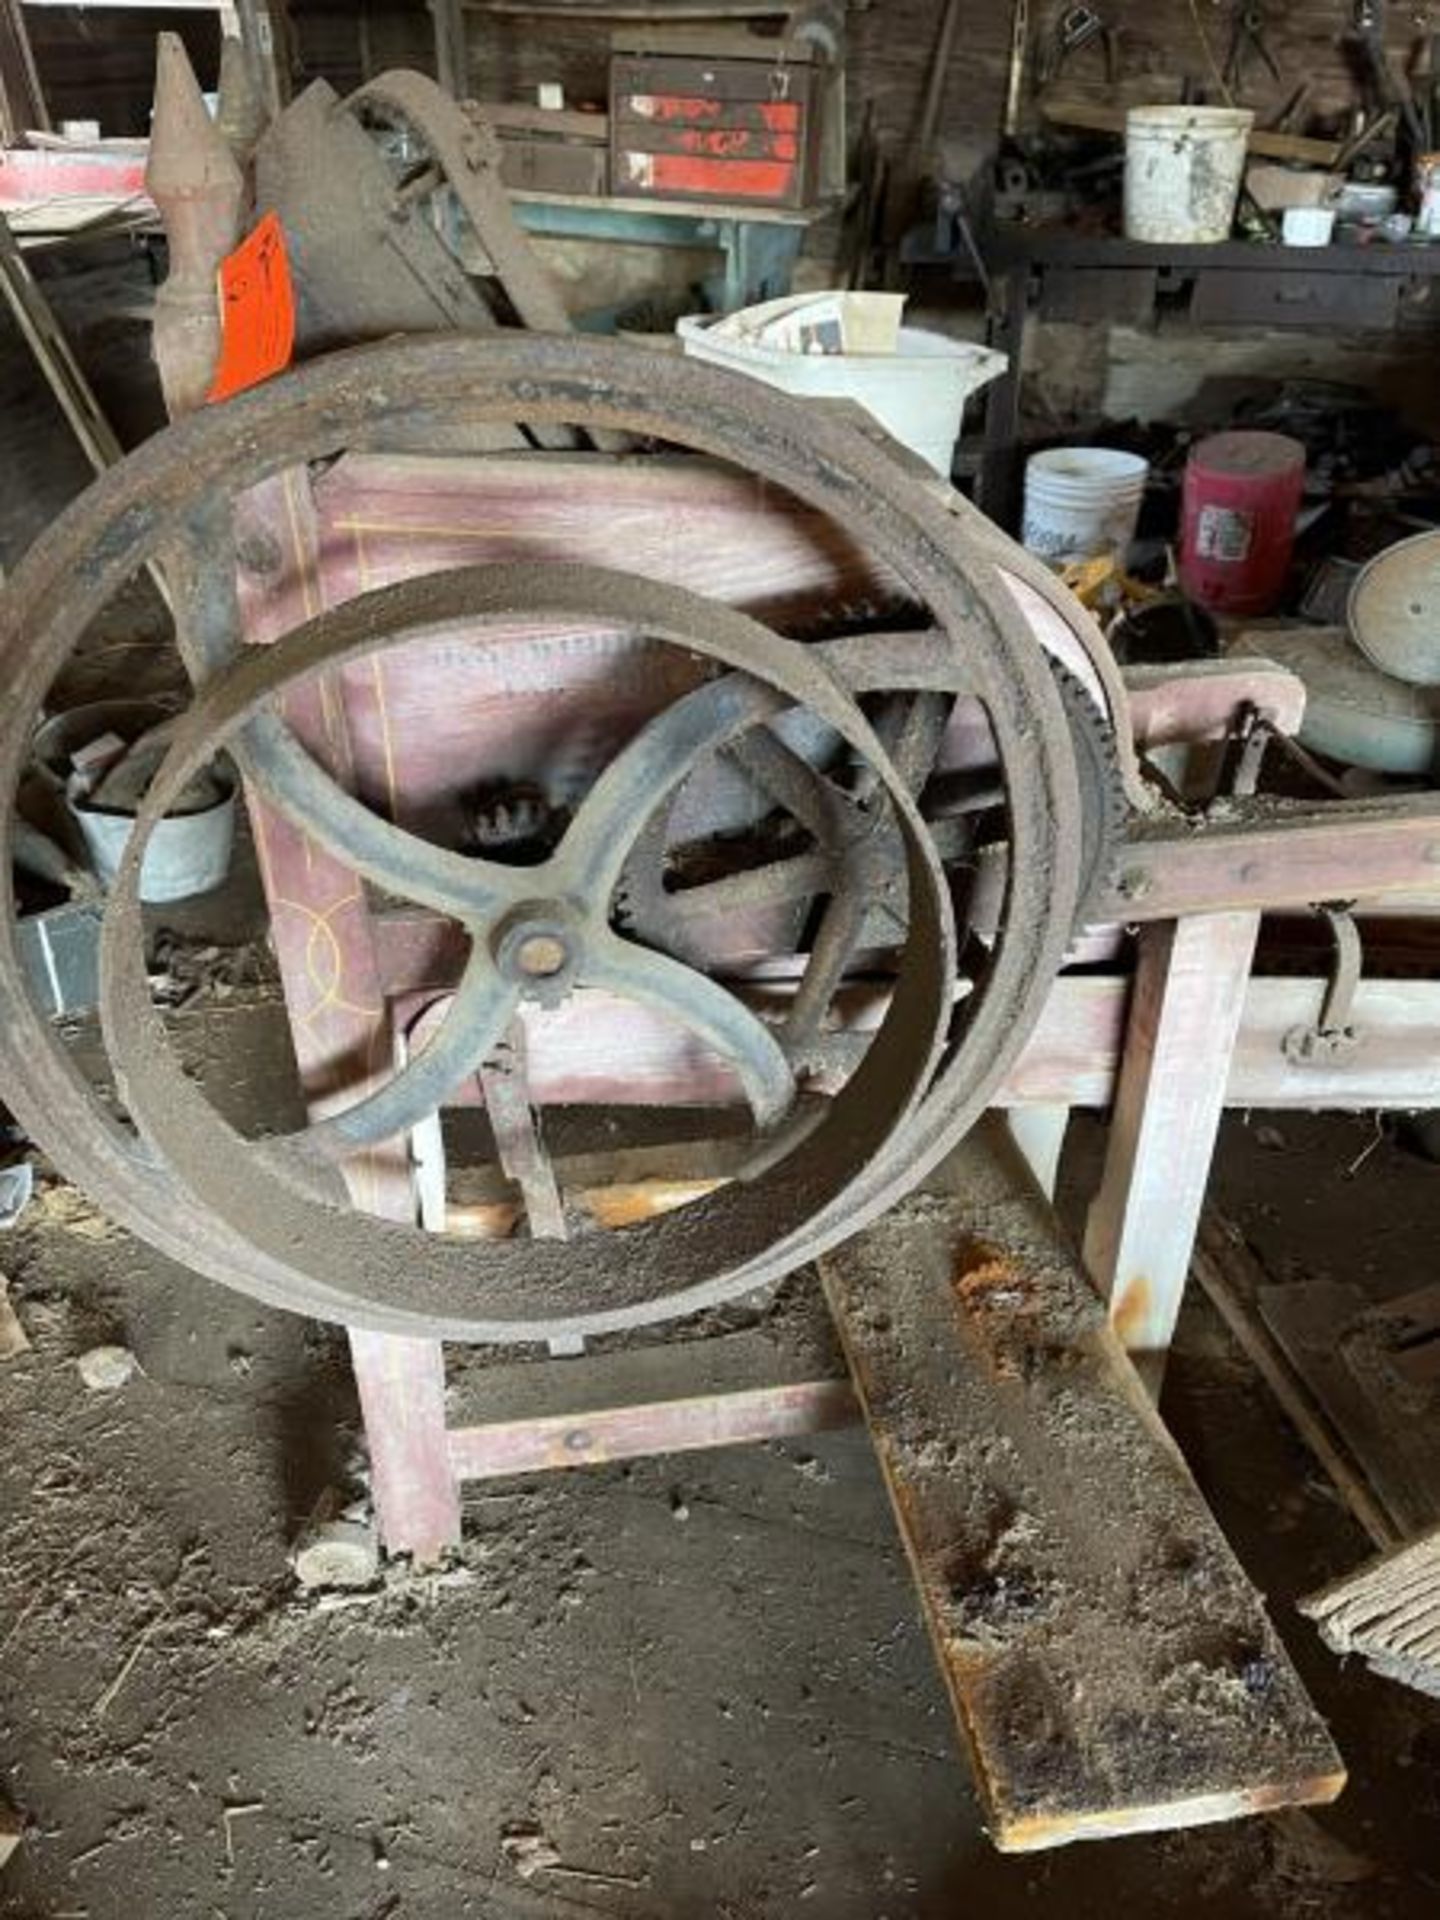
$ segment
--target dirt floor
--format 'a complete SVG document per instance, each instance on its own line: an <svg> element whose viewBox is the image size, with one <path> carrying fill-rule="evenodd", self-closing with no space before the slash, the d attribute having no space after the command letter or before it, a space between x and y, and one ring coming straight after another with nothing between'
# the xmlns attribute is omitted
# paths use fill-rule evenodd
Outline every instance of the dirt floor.
<svg viewBox="0 0 1440 1920"><path fill-rule="evenodd" d="M1291 1608L1293 1597L1361 1557L1363 1539L1207 1307L1188 1309L1165 1403L1197 1472L1339 1738L1353 1784L1333 1811L1004 1861L988 1848L874 1463L862 1433L499 1484L468 1501L465 1549L452 1579L402 1578L383 1596L337 1610L296 1590L286 1551L321 1489L357 1472L356 1409L336 1336L222 1293L149 1254L57 1184L0 1248L32 1350L0 1367L7 1553L0 1574L0 1743L9 1794L30 1824L0 1887L0 1913L36 1920L123 1915L449 1920L460 1915L777 1916L802 1911L861 1920L1015 1912L1432 1916L1440 1899L1440 1707L1334 1662ZM1369 1120L1284 1118L1227 1131L1218 1191L1277 1276L1420 1273L1440 1225L1440 1171L1383 1141L1350 1173L1374 1133ZM133 1347L142 1370L117 1393L87 1391L74 1359L105 1339ZM1070 1184L1084 1184L1099 1128L1078 1123Z"/></svg>

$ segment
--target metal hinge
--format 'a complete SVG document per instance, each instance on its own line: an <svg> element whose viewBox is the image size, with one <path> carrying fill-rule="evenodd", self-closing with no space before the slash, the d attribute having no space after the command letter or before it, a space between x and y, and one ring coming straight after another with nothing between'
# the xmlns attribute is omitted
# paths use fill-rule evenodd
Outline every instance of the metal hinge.
<svg viewBox="0 0 1440 1920"><path fill-rule="evenodd" d="M1294 1065L1305 1065L1330 1062L1350 1054L1359 1044L1360 1036L1352 1021L1355 994L1362 975L1363 951L1360 933L1352 914L1353 902L1326 904L1318 908L1329 924L1334 944L1332 971L1315 1024L1291 1029L1281 1042L1283 1055Z"/></svg>

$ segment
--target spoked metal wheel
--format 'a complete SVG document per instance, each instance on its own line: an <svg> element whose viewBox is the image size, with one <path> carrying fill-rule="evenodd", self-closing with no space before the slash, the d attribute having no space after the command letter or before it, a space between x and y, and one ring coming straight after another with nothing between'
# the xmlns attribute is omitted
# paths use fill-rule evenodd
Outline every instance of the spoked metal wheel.
<svg viewBox="0 0 1440 1920"><path fill-rule="evenodd" d="M975 1119L1033 1024L1071 932L1078 882L1081 820L1073 748L1052 677L1001 580L994 547L881 448L781 397L710 369L610 343L513 336L426 340L338 355L161 435L92 488L29 555L0 604L0 652L12 697L0 728L0 802L7 831L35 717L51 681L89 623L140 565L168 556L180 585L182 640L199 688L151 791L106 917L104 1034L129 1124L107 1115L28 996L8 912L0 936L7 1017L0 1035L2 1094L61 1167L119 1219L184 1264L270 1301L376 1329L472 1340L550 1340L663 1320L754 1290L854 1231L915 1183ZM611 567L464 568L364 594L260 650L240 647L230 503L267 474L382 441L388 429L514 419L651 436L727 460L819 509L898 577L929 622L912 631L804 644L710 600ZM147 836L175 794L224 745L270 801L371 885L456 921L469 943L464 976L439 1027L394 1078L296 1136L247 1142L221 1119L179 1067L147 990L135 888ZM728 1065L750 1108L758 1138L745 1176L674 1214L613 1234L465 1244L351 1211L336 1173L350 1154L416 1126L489 1059L526 1006L597 988L662 1012ZM310 675L415 636L550 619L623 629L688 651L705 677L643 727L604 770L544 858L519 866L418 840L335 785L276 718L276 696ZM999 928L977 965L953 871L955 822L926 820L920 801L951 702L977 701L990 727L1002 782L1007 885ZM679 888L656 868L674 856L673 823L690 783L720 755L737 765L804 837L746 871ZM707 961L695 929L725 910L724 888L795 909L798 983L779 1019L766 1019ZM857 1061L814 1104L801 1097L824 1067L828 1009L878 910L904 931L887 1012ZM828 759L795 747L792 716L825 733ZM971 979L956 995L961 947Z"/></svg>

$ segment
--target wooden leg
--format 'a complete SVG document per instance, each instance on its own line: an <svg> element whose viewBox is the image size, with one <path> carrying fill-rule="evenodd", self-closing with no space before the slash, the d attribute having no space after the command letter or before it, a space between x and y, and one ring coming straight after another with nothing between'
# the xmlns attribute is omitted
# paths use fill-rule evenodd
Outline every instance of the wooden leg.
<svg viewBox="0 0 1440 1920"><path fill-rule="evenodd" d="M1158 1393L1190 1263L1259 929L1259 915L1248 911L1190 917L1144 929L1101 1187L1088 1216L1084 1250L1089 1272L1109 1301L1111 1321L1154 1392Z"/></svg>
<svg viewBox="0 0 1440 1920"><path fill-rule="evenodd" d="M460 1539L459 1487L451 1462L445 1414L444 1359L442 1343L373 1333L350 1328L349 1339L370 1451L373 1495L382 1540L389 1553L409 1553L419 1562L433 1561Z"/></svg>
<svg viewBox="0 0 1440 1920"><path fill-rule="evenodd" d="M1071 1111L1067 1105L1047 1105L1015 1106L1008 1111L1006 1118L1011 1136L1045 1198L1054 1201L1060 1160Z"/></svg>

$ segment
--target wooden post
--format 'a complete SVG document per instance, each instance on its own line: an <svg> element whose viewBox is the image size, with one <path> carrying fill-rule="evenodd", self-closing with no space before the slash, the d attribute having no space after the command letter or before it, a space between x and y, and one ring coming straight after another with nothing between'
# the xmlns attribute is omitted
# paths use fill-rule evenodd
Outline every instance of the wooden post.
<svg viewBox="0 0 1440 1920"><path fill-rule="evenodd" d="M1089 1212L1083 1253L1091 1275L1109 1302L1111 1321L1157 1395L1189 1268L1249 979L1261 916L1248 911L1189 917L1144 928L1101 1186Z"/></svg>
<svg viewBox="0 0 1440 1920"><path fill-rule="evenodd" d="M20 0L0 0L0 135L7 144L17 144L27 131L50 132L52 125L27 32Z"/></svg>
<svg viewBox="0 0 1440 1920"><path fill-rule="evenodd" d="M434 27L436 76L440 86L455 99L464 99L469 96L468 49L464 9L459 0L427 0Z"/></svg>
<svg viewBox="0 0 1440 1920"><path fill-rule="evenodd" d="M348 1334L370 1454L373 1496L380 1532L387 1552L411 1554L418 1563L433 1561L460 1539L459 1487L451 1462L445 1412L444 1352L440 1342L373 1333L351 1327Z"/></svg>

